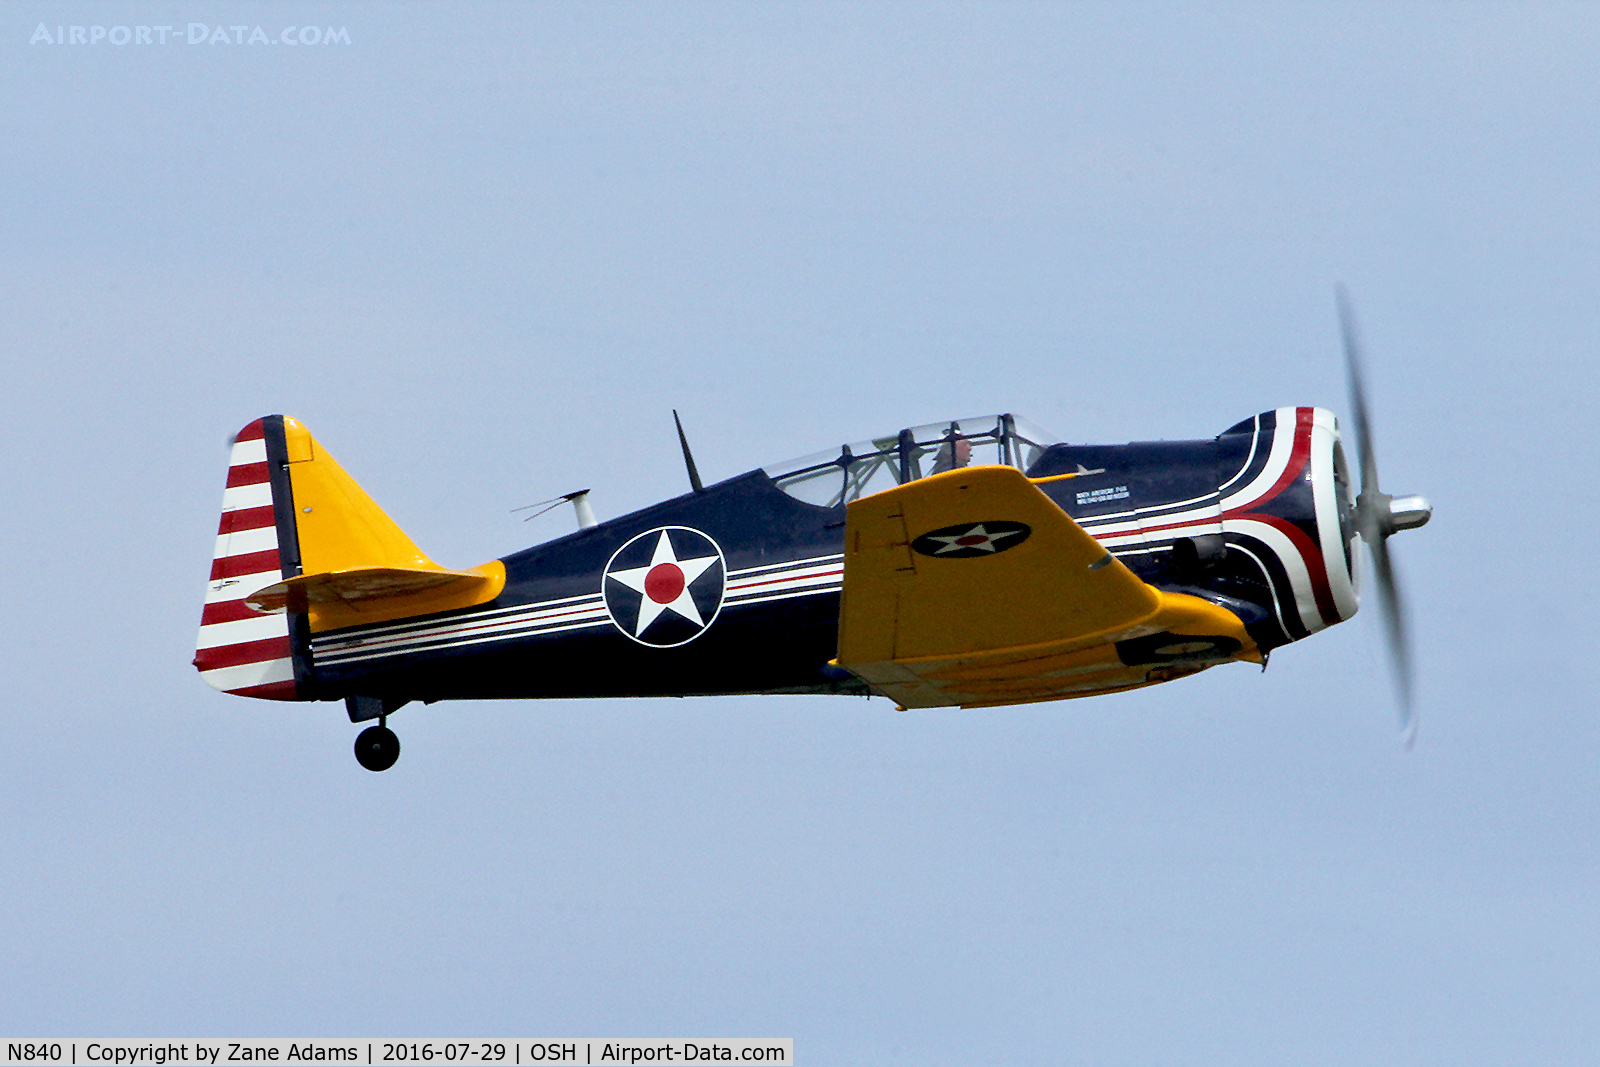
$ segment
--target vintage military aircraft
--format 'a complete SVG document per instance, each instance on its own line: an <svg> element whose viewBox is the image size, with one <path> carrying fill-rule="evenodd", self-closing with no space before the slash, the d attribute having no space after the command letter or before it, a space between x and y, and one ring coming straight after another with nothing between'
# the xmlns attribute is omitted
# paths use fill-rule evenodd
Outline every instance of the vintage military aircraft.
<svg viewBox="0 0 1600 1067"><path fill-rule="evenodd" d="M1012 414L951 420L902 430L703 486L679 426L692 492L600 524L577 493L578 532L467 570L447 569L424 555L297 420L275 414L252 422L236 435L194 666L217 690L275 700L344 700L351 721L377 720L355 742L361 766L384 771L400 753L386 717L411 700L782 693L882 694L904 708L995 706L1114 692L1172 680L1230 661L1264 664L1271 650L1349 618L1358 610L1358 537L1369 545L1401 685L1402 727L1412 732L1404 619L1386 542L1395 531L1425 524L1432 510L1422 497L1391 498L1379 490L1353 317L1341 292L1340 305L1362 479L1358 496L1333 414L1314 407L1282 407L1241 421L1213 439L1104 446L1063 444Z"/></svg>

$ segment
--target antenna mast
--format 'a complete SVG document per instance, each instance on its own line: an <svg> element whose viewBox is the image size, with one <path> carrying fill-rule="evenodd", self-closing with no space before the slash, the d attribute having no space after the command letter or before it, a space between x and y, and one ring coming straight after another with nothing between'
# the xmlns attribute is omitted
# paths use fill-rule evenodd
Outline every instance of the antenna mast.
<svg viewBox="0 0 1600 1067"><path fill-rule="evenodd" d="M682 424L676 409L673 409L673 415L685 462L689 479L694 492L702 492L704 488L691 453Z"/></svg>

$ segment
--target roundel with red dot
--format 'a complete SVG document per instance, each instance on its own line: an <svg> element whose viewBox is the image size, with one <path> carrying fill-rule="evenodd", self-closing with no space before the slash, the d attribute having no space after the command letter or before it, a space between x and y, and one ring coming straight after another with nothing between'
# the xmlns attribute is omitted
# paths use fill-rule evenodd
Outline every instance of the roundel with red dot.
<svg viewBox="0 0 1600 1067"><path fill-rule="evenodd" d="M710 536L689 527L662 527L639 534L620 547L607 563L602 581L605 604L610 619L626 636L642 644L665 648L689 643L710 627L721 610L726 587L726 564L720 547Z"/></svg>
<svg viewBox="0 0 1600 1067"><path fill-rule="evenodd" d="M948 558L972 558L990 556L1020 545L1031 534L1031 528L1023 523L1011 521L988 521L947 527L921 535L912 542L913 550L925 555Z"/></svg>

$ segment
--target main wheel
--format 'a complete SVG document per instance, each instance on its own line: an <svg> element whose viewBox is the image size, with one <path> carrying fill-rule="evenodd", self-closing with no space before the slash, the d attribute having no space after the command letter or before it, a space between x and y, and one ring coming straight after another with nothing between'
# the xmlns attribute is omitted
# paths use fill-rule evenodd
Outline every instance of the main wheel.
<svg viewBox="0 0 1600 1067"><path fill-rule="evenodd" d="M385 726L375 725L362 731L355 740L354 750L357 761L367 770L377 772L386 770L395 764L400 754L400 743L396 734Z"/></svg>

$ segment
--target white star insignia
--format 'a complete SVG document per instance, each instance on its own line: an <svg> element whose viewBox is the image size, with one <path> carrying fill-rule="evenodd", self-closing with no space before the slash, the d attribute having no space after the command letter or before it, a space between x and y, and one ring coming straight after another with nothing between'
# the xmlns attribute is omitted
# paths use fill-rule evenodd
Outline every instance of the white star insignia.
<svg viewBox="0 0 1600 1067"><path fill-rule="evenodd" d="M670 611L703 628L705 623L690 593L691 585L719 559L717 555L683 560L676 558L667 530L660 533L650 564L640 567L611 571L608 577L641 594L641 603L633 634L637 638L664 612Z"/></svg>
<svg viewBox="0 0 1600 1067"><path fill-rule="evenodd" d="M996 543L998 539L1020 535L1023 531L1013 530L991 533L986 530L984 524L980 523L972 527L962 534L951 536L929 536L929 540L943 542L945 546L935 551L935 555L970 549L991 552L997 551Z"/></svg>

